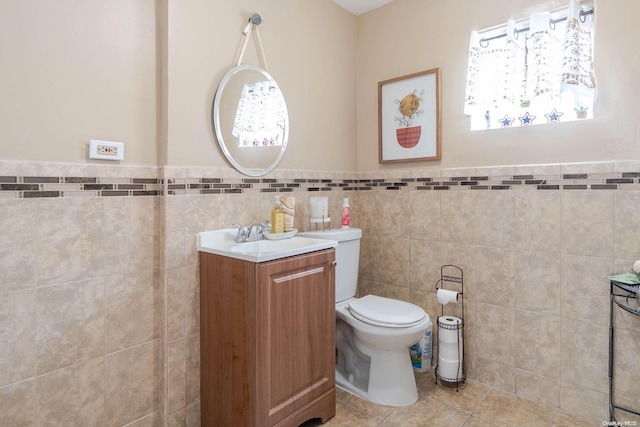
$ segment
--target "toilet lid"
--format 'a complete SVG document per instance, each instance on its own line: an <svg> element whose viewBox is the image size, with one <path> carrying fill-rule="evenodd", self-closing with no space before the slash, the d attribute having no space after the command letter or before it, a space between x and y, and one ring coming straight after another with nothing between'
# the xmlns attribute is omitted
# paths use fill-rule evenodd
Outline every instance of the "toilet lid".
<svg viewBox="0 0 640 427"><path fill-rule="evenodd" d="M408 327L413 326L423 321L427 315L421 308L416 305L403 301L371 295L349 301L347 308L354 317L364 322L374 325L388 327Z"/></svg>

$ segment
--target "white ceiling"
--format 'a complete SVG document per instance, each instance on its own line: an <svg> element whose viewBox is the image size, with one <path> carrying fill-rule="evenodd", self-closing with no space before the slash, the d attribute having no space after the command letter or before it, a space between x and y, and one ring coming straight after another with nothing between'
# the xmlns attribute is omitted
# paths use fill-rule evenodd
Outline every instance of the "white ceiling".
<svg viewBox="0 0 640 427"><path fill-rule="evenodd" d="M353 14L357 16L370 11L377 8L389 3L394 0L332 0L336 3Z"/></svg>

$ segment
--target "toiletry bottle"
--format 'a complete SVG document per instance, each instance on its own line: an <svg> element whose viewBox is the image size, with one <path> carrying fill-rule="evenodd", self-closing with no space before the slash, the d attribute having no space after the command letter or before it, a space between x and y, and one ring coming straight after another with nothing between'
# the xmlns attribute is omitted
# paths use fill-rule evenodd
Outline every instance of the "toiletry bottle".
<svg viewBox="0 0 640 427"><path fill-rule="evenodd" d="M348 229L350 225L350 208L349 201L348 197L343 199L342 212L342 217L341 228L344 229Z"/></svg>
<svg viewBox="0 0 640 427"><path fill-rule="evenodd" d="M270 233L280 233L284 232L284 212L281 206L280 198L277 196L275 196L275 204L273 209L271 212L271 224Z"/></svg>

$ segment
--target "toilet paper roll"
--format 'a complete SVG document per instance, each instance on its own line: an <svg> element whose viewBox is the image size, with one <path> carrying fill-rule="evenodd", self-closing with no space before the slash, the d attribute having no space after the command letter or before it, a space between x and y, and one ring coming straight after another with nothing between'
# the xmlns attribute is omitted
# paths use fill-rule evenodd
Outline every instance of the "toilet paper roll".
<svg viewBox="0 0 640 427"><path fill-rule="evenodd" d="M438 289L437 292L437 299L440 304L445 305L449 303L457 303L458 299L459 293L451 290L442 289Z"/></svg>
<svg viewBox="0 0 640 427"><path fill-rule="evenodd" d="M462 318L454 316L441 316L437 318L438 332L438 375L443 378L454 380L460 379L464 376L462 367L463 359L463 344L462 329L464 325Z"/></svg>
<svg viewBox="0 0 640 427"><path fill-rule="evenodd" d="M459 361L450 361L439 358L438 363L438 375L443 378L454 380L456 380L463 377L462 363L462 359Z"/></svg>
<svg viewBox="0 0 640 427"><path fill-rule="evenodd" d="M456 343L455 342L461 341L461 330L464 324L463 320L459 317L453 316L441 316L437 318L438 332L438 336L440 341Z"/></svg>
<svg viewBox="0 0 640 427"><path fill-rule="evenodd" d="M445 360L454 361L462 358L462 347L461 343L450 343L439 341L438 355L441 359Z"/></svg>

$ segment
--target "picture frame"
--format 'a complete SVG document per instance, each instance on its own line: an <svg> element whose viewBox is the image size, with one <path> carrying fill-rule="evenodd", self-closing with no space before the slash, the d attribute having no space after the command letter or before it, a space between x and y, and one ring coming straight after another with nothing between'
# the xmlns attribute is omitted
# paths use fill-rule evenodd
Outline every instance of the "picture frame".
<svg viewBox="0 0 640 427"><path fill-rule="evenodd" d="M441 97L440 68L436 68L378 82L378 107L379 163L391 163L413 161L441 160Z"/></svg>

